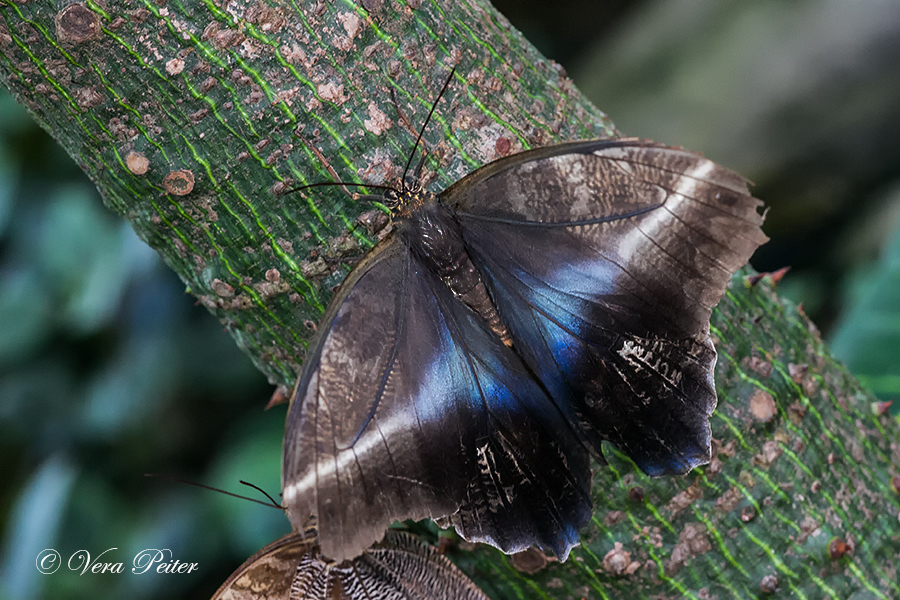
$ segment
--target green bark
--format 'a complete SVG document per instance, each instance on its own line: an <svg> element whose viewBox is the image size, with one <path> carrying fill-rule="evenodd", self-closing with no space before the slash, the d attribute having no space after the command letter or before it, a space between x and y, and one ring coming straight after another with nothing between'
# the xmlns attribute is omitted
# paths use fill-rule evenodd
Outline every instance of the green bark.
<svg viewBox="0 0 900 600"><path fill-rule="evenodd" d="M130 221L140 236L156 249L273 383L292 385L314 326L336 285L377 238L361 224L373 220L372 205L353 202L337 188L316 188L304 194L281 195L291 185L331 180L379 183L402 172L416 132L451 65L458 69L426 135L432 189L441 189L467 172L503 154L559 141L613 135L613 125L575 89L559 66L543 58L492 7L478 0L352 0L275 2L125 1L65 5L36 0L19 3L0 2L0 78L92 177L108 206ZM895 422L871 411L870 398L831 356L806 318L764 285L749 288L738 278L713 318L720 356L717 374L720 402L712 423L718 453L712 464L679 479L647 479L610 448L611 466L595 472L595 523L569 561L526 574L527 561L484 549L458 553L458 560L492 597L700 598L757 597L770 585L772 595L805 598L900 598L900 498L890 479L900 472L900 436ZM838 553L840 537L852 550Z"/></svg>

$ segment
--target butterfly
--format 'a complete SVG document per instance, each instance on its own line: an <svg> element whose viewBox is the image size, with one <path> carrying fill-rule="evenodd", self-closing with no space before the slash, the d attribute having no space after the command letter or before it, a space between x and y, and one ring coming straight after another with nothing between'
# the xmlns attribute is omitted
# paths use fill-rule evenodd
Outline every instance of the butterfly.
<svg viewBox="0 0 900 600"><path fill-rule="evenodd" d="M733 274L765 240L759 201L751 196L743 177L695 153L642 140L625 138L564 143L514 154L481 167L436 195L421 185L422 164L376 196L390 211L393 228L349 273L322 318L295 389L287 415L282 464L283 497L294 526L317 515L322 553L339 561L359 555L395 520L433 518L470 541L487 542L509 554L536 545L563 560L579 541L578 531L591 517L589 458L602 461L601 442L610 441L649 475L682 474L710 460L710 416L716 405L713 371L717 354L709 336L709 317Z"/></svg>
<svg viewBox="0 0 900 600"><path fill-rule="evenodd" d="M412 535L389 529L384 539L356 558L339 564L325 558L318 551L314 534L308 530L304 533L294 532L266 546L245 562L227 579L213 596L212 600L252 600L258 598L272 600L368 600L376 598L390 598L398 600L487 600L486 596L444 556Z"/></svg>

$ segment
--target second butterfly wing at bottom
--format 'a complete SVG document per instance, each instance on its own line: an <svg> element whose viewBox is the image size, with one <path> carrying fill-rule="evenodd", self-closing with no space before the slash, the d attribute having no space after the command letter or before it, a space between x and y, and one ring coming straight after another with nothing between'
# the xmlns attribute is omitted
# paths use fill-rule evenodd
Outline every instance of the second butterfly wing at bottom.
<svg viewBox="0 0 900 600"><path fill-rule="evenodd" d="M465 539L490 543L507 552L522 550L535 543L564 559L579 539L578 529L591 517L589 455L552 401L515 354L402 243L390 235L347 278L324 317L290 407L286 426L282 491L291 522L299 528L311 513L318 517L322 553L338 561L355 556L378 539L395 519L448 517Z"/></svg>
<svg viewBox="0 0 900 600"><path fill-rule="evenodd" d="M338 564L319 555L315 539L294 532L266 546L237 569L213 596L214 600L487 600L486 596L460 571L449 560L434 549L408 534L390 530L383 540L353 560Z"/></svg>

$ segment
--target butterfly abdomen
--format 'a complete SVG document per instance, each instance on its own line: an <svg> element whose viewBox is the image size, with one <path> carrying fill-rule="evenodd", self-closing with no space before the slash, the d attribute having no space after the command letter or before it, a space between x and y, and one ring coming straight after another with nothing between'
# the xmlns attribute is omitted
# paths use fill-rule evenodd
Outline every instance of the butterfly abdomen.
<svg viewBox="0 0 900 600"><path fill-rule="evenodd" d="M466 248L458 223L450 210L438 203L432 194L421 209L414 212L401 221L400 230L404 240L424 267L439 277L455 296L484 319L487 325L507 346L511 346L511 338L488 294L487 289Z"/></svg>

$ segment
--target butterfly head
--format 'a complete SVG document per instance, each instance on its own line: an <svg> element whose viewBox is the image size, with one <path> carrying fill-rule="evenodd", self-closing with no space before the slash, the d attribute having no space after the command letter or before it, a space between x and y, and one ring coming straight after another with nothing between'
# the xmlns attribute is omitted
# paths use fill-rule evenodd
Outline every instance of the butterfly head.
<svg viewBox="0 0 900 600"><path fill-rule="evenodd" d="M430 202L435 201L435 195L424 189L417 177L406 177L399 189L394 188L384 191L383 202L390 210L393 218L398 219L410 218L414 214Z"/></svg>
<svg viewBox="0 0 900 600"><path fill-rule="evenodd" d="M411 217L418 211L430 203L436 202L436 195L424 189L417 179L407 178L402 184L391 186L378 186L384 190L380 195L353 194L352 199L357 200L379 202L389 209L393 219L398 220L407 219Z"/></svg>
<svg viewBox="0 0 900 600"><path fill-rule="evenodd" d="M438 103L446 91L454 76L456 69L454 66L450 72L428 115L423 124L406 164L402 175L393 185L373 184L340 181L311 183L290 189L287 192L294 192L321 186L348 186L384 190L379 195L357 193L349 194L353 200L380 202L390 210L392 218L396 220L409 219L422 209L435 204L438 200L434 194L425 190L421 183L421 177L427 154L423 152L416 167L410 173L410 168L426 128L433 115Z"/></svg>

